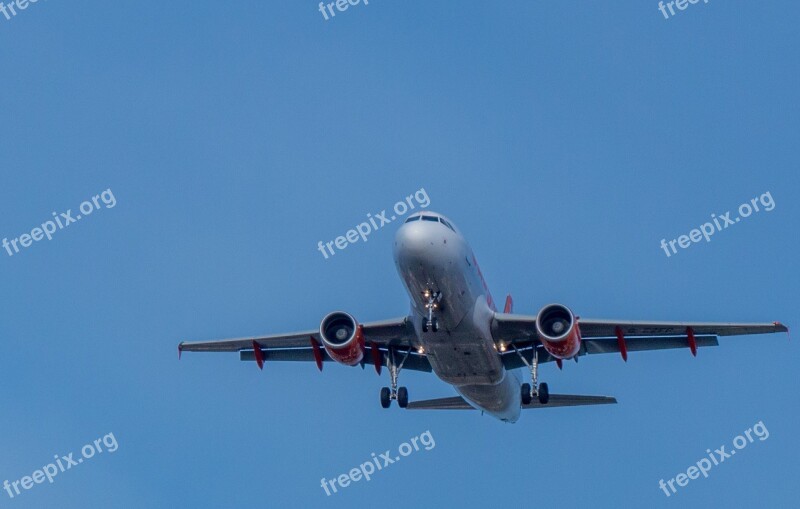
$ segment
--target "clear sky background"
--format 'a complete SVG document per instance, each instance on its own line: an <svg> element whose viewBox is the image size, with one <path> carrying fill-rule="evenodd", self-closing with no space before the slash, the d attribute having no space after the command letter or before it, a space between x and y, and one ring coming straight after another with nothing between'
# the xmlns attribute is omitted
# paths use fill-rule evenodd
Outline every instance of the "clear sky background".
<svg viewBox="0 0 800 509"><path fill-rule="evenodd" d="M232 354L175 354L178 341L313 329L326 312L343 308L363 322L403 315L409 304L390 257L395 224L325 261L316 248L422 187L430 194L431 209L449 215L469 239L497 301L512 292L518 312L533 314L548 302L563 302L581 316L630 319L800 322L797 306L799 236L798 1L710 0L664 20L654 0L480 2L372 0L325 21L314 2L62 2L41 0L9 21L0 16L0 237L13 238L110 187L118 205L95 213L12 257L0 250L0 382L0 480L16 480L110 432L120 449L93 458L12 500L0 490L1 507L443 507L629 507L789 506L800 494L795 473L800 452L796 342L779 335L726 339L714 350L631 353L627 365L616 355L583 357L579 363L541 369L553 393L614 395L617 406L529 411L513 426L473 412L382 411L377 394L389 376L337 365L267 364L263 372ZM336 476L429 429L437 444L327 498L319 480ZM777 205L669 258L658 245L768 191ZM657 487L761 420L771 433L669 498ZM402 372L412 400L454 395L452 388L429 374Z"/></svg>

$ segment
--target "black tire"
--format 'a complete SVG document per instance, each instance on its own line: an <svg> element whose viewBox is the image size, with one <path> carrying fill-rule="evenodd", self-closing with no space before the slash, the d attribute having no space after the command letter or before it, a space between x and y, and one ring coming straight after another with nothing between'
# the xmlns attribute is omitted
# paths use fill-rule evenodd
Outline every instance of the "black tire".
<svg viewBox="0 0 800 509"><path fill-rule="evenodd" d="M428 326L428 321L427 319L423 319L422 324L422 331L424 332L428 332L429 327Z"/></svg>
<svg viewBox="0 0 800 509"><path fill-rule="evenodd" d="M439 328L438 320L437 318L433 318L432 327L433 332L438 332Z"/></svg>
<svg viewBox="0 0 800 509"><path fill-rule="evenodd" d="M547 383L541 383L539 386L538 397L539 401L543 406L549 402L549 389Z"/></svg>
<svg viewBox="0 0 800 509"><path fill-rule="evenodd" d="M406 387L399 387L397 394L397 398L398 404L400 408L406 408L408 404L408 391Z"/></svg>
<svg viewBox="0 0 800 509"><path fill-rule="evenodd" d="M386 409L390 407L391 403L390 395L390 391L388 387L383 387L380 392L380 399L382 408Z"/></svg>
<svg viewBox="0 0 800 509"><path fill-rule="evenodd" d="M523 405L529 405L532 400L531 391L531 387L529 383L524 383L521 387L521 397Z"/></svg>

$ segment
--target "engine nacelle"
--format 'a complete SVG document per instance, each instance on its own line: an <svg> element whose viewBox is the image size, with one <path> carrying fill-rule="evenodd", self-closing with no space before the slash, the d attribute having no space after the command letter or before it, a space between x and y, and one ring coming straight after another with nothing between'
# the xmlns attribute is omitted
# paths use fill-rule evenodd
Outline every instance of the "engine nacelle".
<svg viewBox="0 0 800 509"><path fill-rule="evenodd" d="M537 334L547 352L558 359L568 359L573 357L580 351L581 341L579 328L573 313L565 306L558 304L550 304L541 309L537 316L536 325Z"/></svg>
<svg viewBox="0 0 800 509"><path fill-rule="evenodd" d="M320 327L320 334L327 353L334 360L339 363L350 366L354 366L360 363L364 357L365 345L362 328L352 316L344 312L334 312L327 315L322 321Z"/></svg>

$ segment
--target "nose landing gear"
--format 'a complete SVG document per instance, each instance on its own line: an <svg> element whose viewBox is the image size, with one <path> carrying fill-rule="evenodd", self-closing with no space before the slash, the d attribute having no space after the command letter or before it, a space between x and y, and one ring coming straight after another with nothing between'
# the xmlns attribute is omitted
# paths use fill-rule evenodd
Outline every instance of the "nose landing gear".
<svg viewBox="0 0 800 509"><path fill-rule="evenodd" d="M434 292L430 290L425 290L422 296L426 299L425 308L428 312L428 316L422 320L422 331L426 332L430 331L434 332L438 332L439 328L438 319L434 315L434 310L439 309L442 296L440 292Z"/></svg>

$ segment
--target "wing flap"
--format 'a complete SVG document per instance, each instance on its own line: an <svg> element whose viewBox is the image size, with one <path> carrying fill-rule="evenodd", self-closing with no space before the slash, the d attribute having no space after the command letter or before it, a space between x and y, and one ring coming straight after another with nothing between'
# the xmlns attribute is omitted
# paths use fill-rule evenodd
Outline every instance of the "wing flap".
<svg viewBox="0 0 800 509"><path fill-rule="evenodd" d="M689 349L688 336L659 337L644 337L624 338L628 352L635 351L674 349ZM600 338L584 339L578 355L614 353L620 353L617 337L611 338ZM516 352L511 350L502 354L501 358L505 368L510 370L527 367ZM695 337L696 347L706 347L719 346L717 336L703 335ZM549 354L540 344L537 348L539 363L541 364L555 361L557 359ZM530 363L532 346L518 349Z"/></svg>
<svg viewBox="0 0 800 509"><path fill-rule="evenodd" d="M688 337L685 335L682 336L662 337L643 337L625 338L625 343L627 347L627 351L638 351L672 349L685 349L689 347ZM612 338L597 338L584 340L582 350L587 354L616 353L620 352L618 341L616 337ZM718 341L716 336L702 335L704 336L695 336L696 345L699 347L705 347L718 346Z"/></svg>
<svg viewBox="0 0 800 509"><path fill-rule="evenodd" d="M265 362L276 361L284 361L315 362L313 348L305 348L265 349L261 351ZM403 369L425 372L433 371L427 357L416 353L412 350L403 365ZM256 361L254 349L239 351L240 361ZM324 349L321 350L323 363L334 362ZM363 365L374 365L373 359L371 355L364 355ZM381 350L381 365L388 367L386 361L387 358L385 350ZM405 352L397 352L395 357L401 360Z"/></svg>
<svg viewBox="0 0 800 509"><path fill-rule="evenodd" d="M779 322L767 323L726 323L704 322L669 322L612 320L580 319L579 322L582 338L588 338L610 336L614 336L616 327L620 327L625 336L662 336L685 335L688 327L692 329L696 335L727 336L761 334L784 332L788 332L788 328Z"/></svg>
<svg viewBox="0 0 800 509"><path fill-rule="evenodd" d="M623 334L629 350L654 350L687 346L687 332L690 328L698 339L703 338L703 344L697 346L716 346L717 342L711 342L708 338L724 336L749 335L788 332L788 328L779 322L763 323L670 322L610 320L578 319L582 339L590 353L602 353L620 350L612 348L618 328ZM526 348L541 344L536 333L536 316L504 313L495 313L491 326L492 333L495 340L514 344L518 347Z"/></svg>

